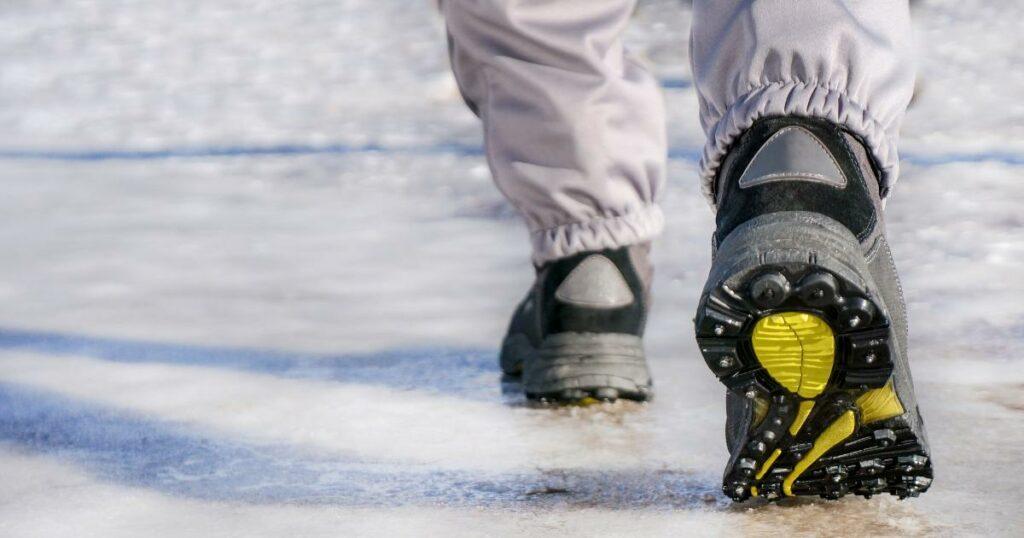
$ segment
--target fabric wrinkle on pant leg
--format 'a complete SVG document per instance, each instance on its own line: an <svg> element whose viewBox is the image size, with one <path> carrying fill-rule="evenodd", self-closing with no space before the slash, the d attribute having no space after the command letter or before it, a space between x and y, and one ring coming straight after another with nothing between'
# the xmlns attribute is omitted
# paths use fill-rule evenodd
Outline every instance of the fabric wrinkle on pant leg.
<svg viewBox="0 0 1024 538"><path fill-rule="evenodd" d="M656 80L625 49L620 39L635 5L635 0L445 0L442 5L448 29L452 66L462 94L483 122L486 156L497 186L527 220L537 264L585 251L612 248L649 241L661 231L664 219L656 201L664 181L667 152L662 96Z"/></svg>
<svg viewBox="0 0 1024 538"><path fill-rule="evenodd" d="M907 1L793 0L695 0L691 40L691 65L700 104L700 119L707 138L701 161L702 190L714 206L714 182L717 171L733 141L758 118L777 115L817 116L839 124L864 139L880 172L882 193L887 193L898 176L897 142L900 125L914 88L913 42Z"/></svg>

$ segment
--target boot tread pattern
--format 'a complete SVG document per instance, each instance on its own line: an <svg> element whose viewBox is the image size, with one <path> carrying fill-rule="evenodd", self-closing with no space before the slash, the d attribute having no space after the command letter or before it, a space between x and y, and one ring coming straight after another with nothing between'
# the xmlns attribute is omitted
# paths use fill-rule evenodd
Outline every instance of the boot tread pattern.
<svg viewBox="0 0 1024 538"><path fill-rule="evenodd" d="M737 502L756 496L772 499L800 495L816 495L835 500L849 493L865 496L888 492L901 498L916 496L929 488L932 477L931 463L910 425L891 381L895 343L886 313L862 282L855 283L808 260L804 263L768 264L709 289L702 297L695 322L699 346L709 368L729 390L751 400L766 412L758 413L744 443L733 456L723 479L723 492Z"/></svg>

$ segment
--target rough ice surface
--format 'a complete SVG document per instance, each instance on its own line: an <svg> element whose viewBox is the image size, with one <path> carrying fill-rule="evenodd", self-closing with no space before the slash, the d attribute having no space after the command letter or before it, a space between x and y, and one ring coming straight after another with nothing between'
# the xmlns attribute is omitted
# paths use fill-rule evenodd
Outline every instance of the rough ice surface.
<svg viewBox="0 0 1024 538"><path fill-rule="evenodd" d="M659 393L655 402L552 410L527 407L513 385L501 385L495 351L509 312L532 278L525 229L489 182L476 120L464 108L447 69L443 29L430 0L349 0L289 2L158 0L146 2L6 2L0 14L0 300L0 536L610 535L732 535L765 532L780 535L1020 535L1024 530L1019 489L1024 469L1024 113L1024 49L1019 30L1024 3L966 0L921 2L916 12L921 54L921 92L904 126L904 175L888 206L890 236L908 295L916 380L934 451L936 481L924 498L902 502L886 497L733 505L718 493L724 459L722 389L705 368L692 341L691 316L707 269L712 218L697 188L694 158L702 141L686 57L687 7L673 0L642 2L627 38L663 80L670 112L671 184L664 200L669 229L656 245L656 299L647 343Z"/></svg>

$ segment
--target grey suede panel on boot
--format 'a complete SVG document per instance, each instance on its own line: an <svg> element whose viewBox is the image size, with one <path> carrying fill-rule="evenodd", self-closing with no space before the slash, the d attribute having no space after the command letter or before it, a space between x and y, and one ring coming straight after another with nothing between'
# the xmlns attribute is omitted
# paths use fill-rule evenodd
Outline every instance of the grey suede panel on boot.
<svg viewBox="0 0 1024 538"><path fill-rule="evenodd" d="M847 180L833 157L818 139L810 131L797 126L781 128L759 149L738 180L739 187L743 189L774 181L805 181L816 182L841 189L846 187Z"/></svg>

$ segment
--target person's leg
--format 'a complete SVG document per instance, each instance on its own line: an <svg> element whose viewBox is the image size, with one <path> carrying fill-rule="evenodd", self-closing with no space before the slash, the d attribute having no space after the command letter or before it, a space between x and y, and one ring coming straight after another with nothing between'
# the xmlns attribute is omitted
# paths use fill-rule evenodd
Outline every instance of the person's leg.
<svg viewBox="0 0 1024 538"><path fill-rule="evenodd" d="M448 28L452 66L465 100L482 120L487 160L499 188L524 217L529 227L538 278L533 290L518 310L502 349L502 366L508 374L523 372L526 392L532 396L575 400L586 396L647 398L650 383L640 346L649 280L645 245L662 230L662 214L655 202L665 177L666 141L662 98L656 80L624 49L621 39L636 0L443 0L442 7Z"/></svg>
<svg viewBox="0 0 1024 538"><path fill-rule="evenodd" d="M724 158L738 137L760 117L790 115L822 118L843 126L862 139L879 169L883 195L887 194L898 173L897 143L899 128L914 90L915 71L908 1L904 0L880 1L816 0L695 0L690 52L693 74L700 105L700 120L708 138L701 162L702 188L713 201L713 181Z"/></svg>
<svg viewBox="0 0 1024 538"><path fill-rule="evenodd" d="M663 104L657 82L623 47L621 39L636 0L445 0L443 6L450 38L452 67L466 100L483 121L486 155L497 185L528 222L536 262L541 263L584 252L650 241L662 228L662 215L655 201L664 180L666 149Z"/></svg>
<svg viewBox="0 0 1024 538"><path fill-rule="evenodd" d="M727 439L731 455L723 480L723 492L735 499L813 494L835 499L846 494L915 496L930 487L932 472L924 426L917 408L907 359L905 307L884 231L882 201L897 175L896 141L901 120L914 88L908 3L801 0L699 0L694 3L691 60L708 142L702 161L703 187L717 208L714 261L695 318L697 338L707 364L727 387Z"/></svg>

